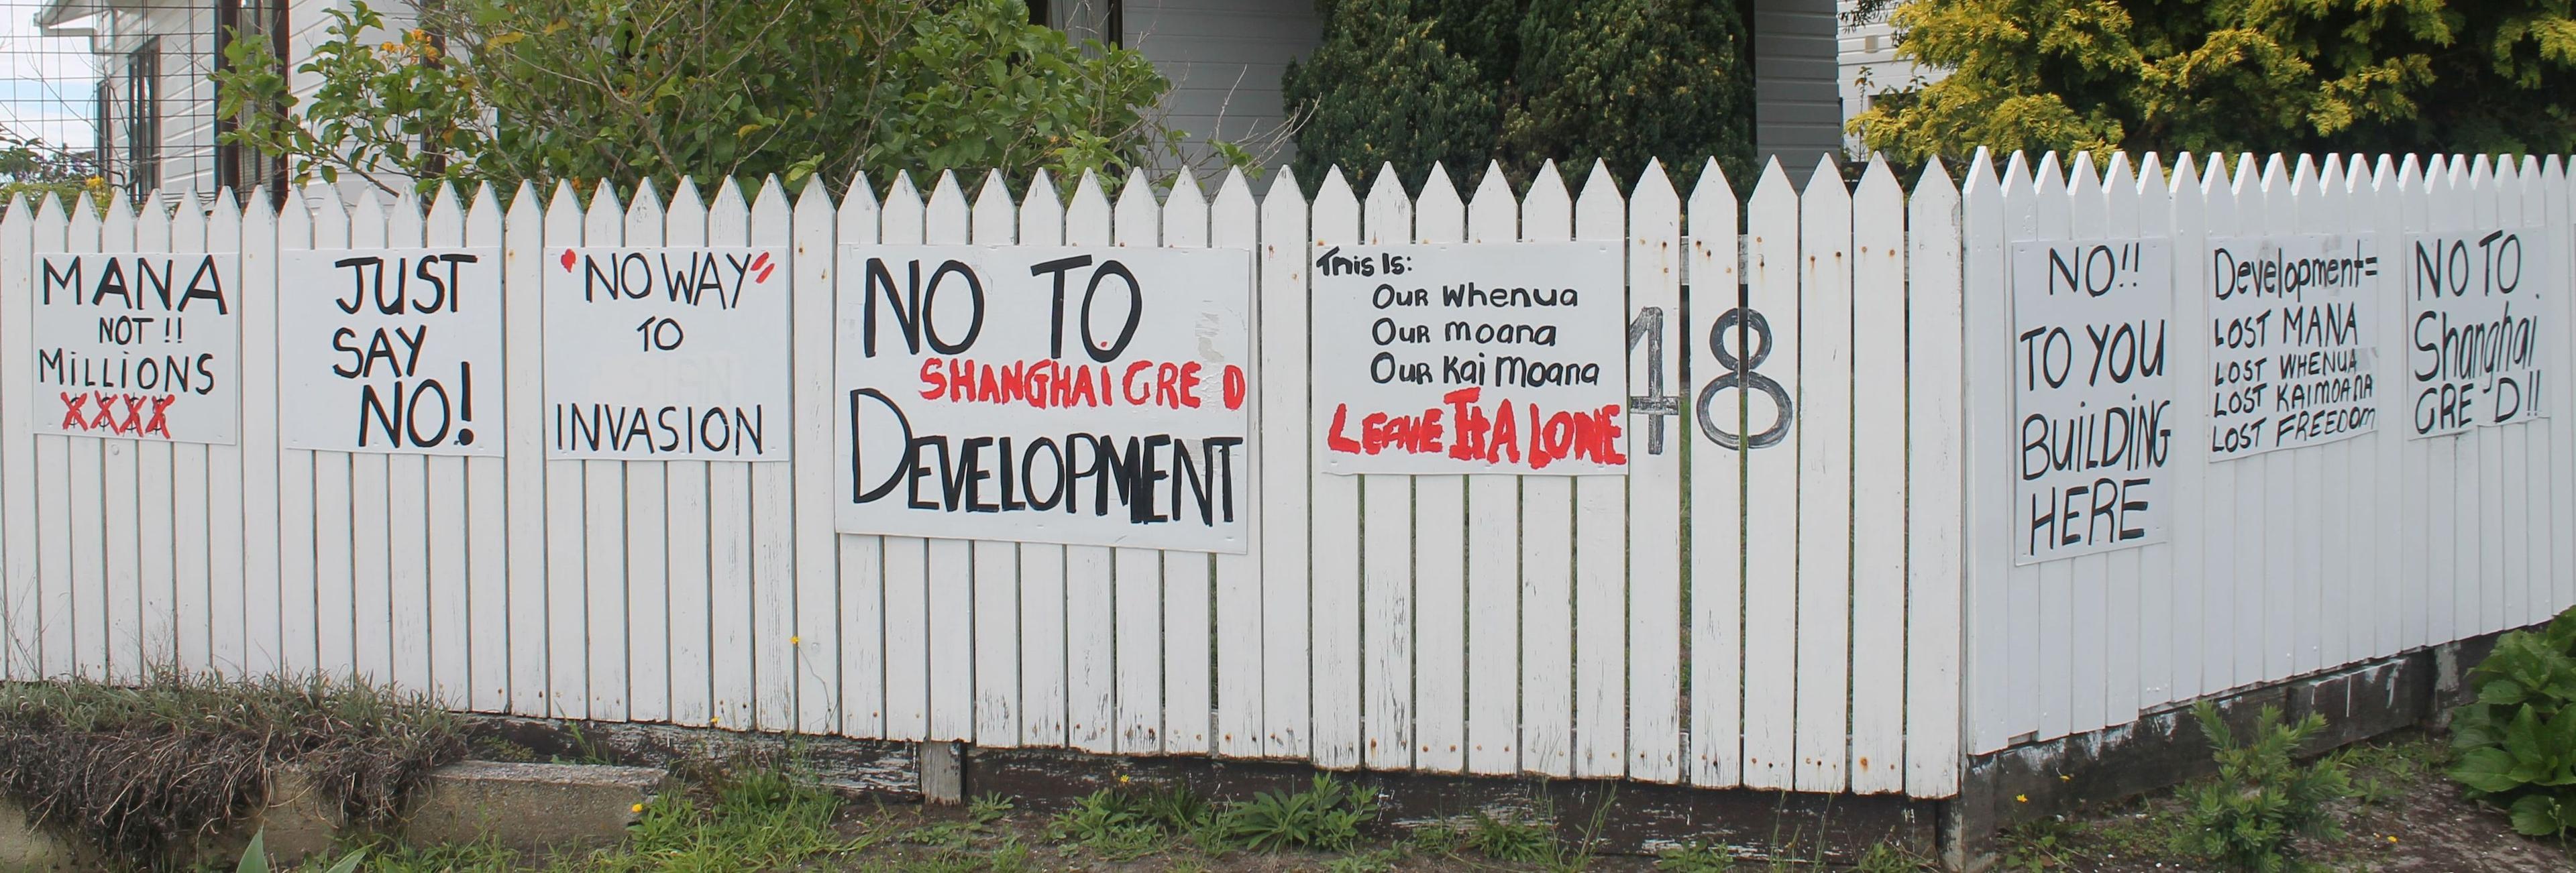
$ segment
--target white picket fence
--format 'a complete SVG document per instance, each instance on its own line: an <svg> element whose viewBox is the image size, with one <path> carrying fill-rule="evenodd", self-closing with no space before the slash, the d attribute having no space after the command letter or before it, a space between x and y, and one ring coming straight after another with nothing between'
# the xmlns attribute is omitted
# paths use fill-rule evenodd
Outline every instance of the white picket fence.
<svg viewBox="0 0 2576 873"><path fill-rule="evenodd" d="M1463 199L1439 172L1412 198L1385 172L1367 193L1331 174L1311 197L1282 177L1259 200L1239 174L1208 198L1186 178L1162 198L1137 178L1113 201L1087 176L1064 201L1043 175L1025 185L854 181L848 197L732 185L578 199L571 189L344 203L321 188L299 208L82 209L13 204L0 226L0 606L7 676L136 679L154 663L230 673L356 670L479 712L1140 754L1294 759L1324 767L1617 778L1701 786L1951 796L1966 755L2109 726L2199 696L2533 621L2576 599L2576 557L2550 520L2571 518L2572 429L2548 421L2412 442L2398 432L2209 466L2191 434L2207 425L2186 386L2176 525L2168 544L2024 567L2012 563L2008 241L2129 236L2172 238L2178 278L2199 275L2197 241L2221 232L2451 228L2516 208L2546 225L2565 291L2568 187L2560 163L2309 161L2163 170L2015 158L1999 171L1981 157L1959 185L1936 163L1908 194L1882 164L1848 188L1829 165L1802 187L1772 164L1742 202L1712 163L1686 197L1650 168L1629 197L1596 165L1574 193L1550 170L1518 198L1495 171ZM1257 253L1253 550L1242 555L833 533L832 349L837 245L863 242L1236 247ZM793 461L548 461L543 451L542 311L534 291L507 293L505 458L422 457L281 449L274 302L279 251L426 245L501 245L507 286L536 288L545 252L577 245L789 245L795 253ZM1632 406L1629 477L1325 475L1309 442L1307 264L1343 243L1626 240ZM35 434L31 256L41 251L240 251L244 278L242 437L230 447ZM2201 353L2182 329L2174 367L2191 374ZM2405 347L2392 329L2379 366L2394 378ZM2201 312L2186 294L2174 324Z"/></svg>
<svg viewBox="0 0 2576 873"><path fill-rule="evenodd" d="M2549 369L2569 366L2571 229L2568 176L2561 158L2258 156L2173 160L2113 158L2102 173L2081 154L2063 174L2053 154L2030 166L2016 154L1998 174L1982 161L1966 175L1962 201L1968 295L1967 466L1967 751L1976 753L2113 726L2198 697L2541 621L2576 602L2576 505L2576 428L2551 418L2446 437L2408 438L2407 359L2416 337L2408 316L2405 234L2522 225L2539 228L2551 278L2540 340ZM2172 322L2186 339L2169 347L2182 383L2169 544L2016 567L2000 530L2013 526L2012 367L2004 257L2012 241L2130 236L2171 239L2177 286L2198 290L2211 270L2203 241L2267 233L2378 234L2382 255L2377 373L2386 415L2377 430L2346 441L2210 463L2207 344L2189 333L2209 324L2205 294L2177 294ZM2576 407L2565 377L2544 381L2546 408L2559 415Z"/></svg>

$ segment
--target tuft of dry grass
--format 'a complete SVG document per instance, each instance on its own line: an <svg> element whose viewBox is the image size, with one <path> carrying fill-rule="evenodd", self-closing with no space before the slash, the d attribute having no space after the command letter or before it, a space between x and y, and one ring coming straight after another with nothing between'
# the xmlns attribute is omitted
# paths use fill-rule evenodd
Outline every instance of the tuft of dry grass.
<svg viewBox="0 0 2576 873"><path fill-rule="evenodd" d="M145 868L175 868L198 841L221 834L267 805L273 772L295 766L356 826L387 824L432 769L465 756L463 721L420 697L357 680L321 676L230 679L162 670L137 688L82 681L0 683L0 792L24 807L33 823Z"/></svg>

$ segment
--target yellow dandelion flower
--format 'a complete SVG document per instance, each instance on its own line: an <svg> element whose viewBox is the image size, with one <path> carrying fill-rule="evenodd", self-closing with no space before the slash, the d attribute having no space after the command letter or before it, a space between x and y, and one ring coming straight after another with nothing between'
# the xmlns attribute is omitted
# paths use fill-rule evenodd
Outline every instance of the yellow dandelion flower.
<svg viewBox="0 0 2576 873"><path fill-rule="evenodd" d="M640 813L644 811L645 805L641 803L636 803L631 806L631 812L636 813Z"/></svg>
<svg viewBox="0 0 2576 873"><path fill-rule="evenodd" d="M2387 835L2386 839L2388 843L2395 844L2399 842L2399 838L2394 835Z"/></svg>
<svg viewBox="0 0 2576 873"><path fill-rule="evenodd" d="M1118 775L1118 780L1122 785L1131 782L1131 776L1124 774Z"/></svg>
<svg viewBox="0 0 2576 873"><path fill-rule="evenodd" d="M2060 778L2062 782L2071 782L2071 775L2061 774Z"/></svg>
<svg viewBox="0 0 2576 873"><path fill-rule="evenodd" d="M710 726L720 724L720 717L715 716L711 716L709 721Z"/></svg>
<svg viewBox="0 0 2576 873"><path fill-rule="evenodd" d="M2017 794L2015 798L2017 803L2027 803L2028 799L2026 794Z"/></svg>

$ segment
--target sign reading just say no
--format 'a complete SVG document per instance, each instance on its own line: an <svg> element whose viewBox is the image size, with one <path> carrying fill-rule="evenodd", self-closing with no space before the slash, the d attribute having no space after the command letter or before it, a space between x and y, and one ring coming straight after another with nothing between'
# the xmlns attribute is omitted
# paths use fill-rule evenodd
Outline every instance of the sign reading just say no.
<svg viewBox="0 0 2576 873"><path fill-rule="evenodd" d="M1627 335L1622 246L1615 242L1344 246L1321 251L1313 266L1315 439L1324 471L1343 474L1519 473L1557 475L1626 473Z"/></svg>
<svg viewBox="0 0 2576 873"><path fill-rule="evenodd" d="M785 461L789 452L791 382L789 288L792 284L785 247L648 247L558 249L543 268L547 456L562 459Z"/></svg>
<svg viewBox="0 0 2576 873"><path fill-rule="evenodd" d="M2164 477L2178 420L2167 346L2173 289L2167 242L2158 239L2014 243L2011 276L2015 344L2012 355L2018 481L2010 516L2017 563L2030 563L2150 544L2166 537L2169 487Z"/></svg>
<svg viewBox="0 0 2576 873"><path fill-rule="evenodd" d="M353 452L491 456L501 455L502 300L499 250L489 247L290 251L280 253L278 294L279 436L285 448Z"/></svg>
<svg viewBox="0 0 2576 873"><path fill-rule="evenodd" d="M838 274L836 364L839 503L835 526L843 532L1234 552L1248 549L1252 257L1240 249L852 245L842 248Z"/></svg>

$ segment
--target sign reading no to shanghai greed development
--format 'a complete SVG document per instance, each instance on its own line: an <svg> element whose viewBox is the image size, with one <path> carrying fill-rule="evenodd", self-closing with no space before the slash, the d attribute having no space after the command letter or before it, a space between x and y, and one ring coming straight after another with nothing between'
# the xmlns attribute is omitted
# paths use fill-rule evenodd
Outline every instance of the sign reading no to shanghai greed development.
<svg viewBox="0 0 2576 873"><path fill-rule="evenodd" d="M840 532L1233 552L1248 550L1252 253L1238 249L852 245L841 249L835 349Z"/></svg>
<svg viewBox="0 0 2576 873"><path fill-rule="evenodd" d="M1614 242L1338 246L1319 253L1313 265L1315 441L1325 471L1342 474L1622 474L1626 473L1627 331L1621 244Z"/></svg>
<svg viewBox="0 0 2576 873"><path fill-rule="evenodd" d="M552 252L543 285L548 457L566 459L785 461L788 457L791 428L790 287L793 283L785 247L673 247L569 248Z"/></svg>
<svg viewBox="0 0 2576 873"><path fill-rule="evenodd" d="M2546 346L2553 341L2545 319L2551 303L2544 290L2553 286L2543 241L2548 236L2537 228L2507 227L2452 234L2417 234L2408 236L2407 323L2407 364L2411 385L2411 438L2463 433L2474 427L2520 423L2545 416Z"/></svg>
<svg viewBox="0 0 2576 873"><path fill-rule="evenodd" d="M239 273L236 253L42 253L32 265L36 287L30 324L35 343L32 394L50 411L34 415L38 433L227 444L237 441L239 411Z"/></svg>
<svg viewBox="0 0 2576 873"><path fill-rule="evenodd" d="M279 439L285 448L372 453L493 456L502 455L503 316L499 249L487 247L285 251L280 256L278 293Z"/></svg>
<svg viewBox="0 0 2576 873"><path fill-rule="evenodd" d="M2165 539L2169 512L2166 470L2178 415L2167 343L2172 297L2169 244L2161 239L2015 243L2011 274L2015 345L2012 351L2018 476L2011 531L2017 563L2031 563L2150 544Z"/></svg>
<svg viewBox="0 0 2576 873"><path fill-rule="evenodd" d="M2375 382L2379 313L2375 295L2383 286L2383 267L2376 235L2313 235L2210 240L2210 273L2202 290L2209 308L2211 461L2224 461L2278 449L2329 443L2375 431L2379 413Z"/></svg>

